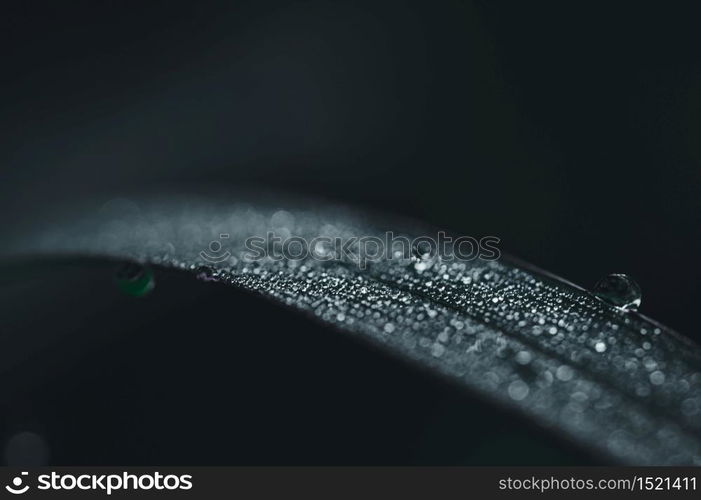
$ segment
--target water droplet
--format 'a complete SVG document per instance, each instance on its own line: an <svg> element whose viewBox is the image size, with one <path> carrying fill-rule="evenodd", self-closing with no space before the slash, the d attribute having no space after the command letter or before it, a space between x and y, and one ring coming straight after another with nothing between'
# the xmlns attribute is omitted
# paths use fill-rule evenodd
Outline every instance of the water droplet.
<svg viewBox="0 0 701 500"><path fill-rule="evenodd" d="M510 383L508 387L508 394L513 400L520 401L524 399L528 396L529 392L529 386L522 380L518 379Z"/></svg>
<svg viewBox="0 0 701 500"><path fill-rule="evenodd" d="M436 357L440 357L444 354L445 350L445 348L442 344L438 343L434 343L432 347L432 351L431 352L432 356Z"/></svg>
<svg viewBox="0 0 701 500"><path fill-rule="evenodd" d="M146 295L154 288L155 284L153 273L149 267L135 263L125 263L115 272L115 280L118 287L125 294L136 297L140 297Z"/></svg>
<svg viewBox="0 0 701 500"><path fill-rule="evenodd" d="M656 371L652 372L649 377L650 381L653 385L662 385L665 381L665 375L662 371L656 370Z"/></svg>
<svg viewBox="0 0 701 500"><path fill-rule="evenodd" d="M414 264L414 268L419 272L423 272L424 271L429 267L427 263L421 261Z"/></svg>
<svg viewBox="0 0 701 500"><path fill-rule="evenodd" d="M688 398L683 401L681 407L684 414L688 416L694 416L701 411L701 403L697 400L692 399L694 398Z"/></svg>
<svg viewBox="0 0 701 500"><path fill-rule="evenodd" d="M635 310L640 306L641 300L641 290L638 284L625 274L610 274L598 282L593 289L593 294L602 300L623 310Z"/></svg>
<svg viewBox="0 0 701 500"><path fill-rule="evenodd" d="M526 365L530 363L532 359L532 355L527 351L521 351L517 353L515 358L517 363L521 365Z"/></svg>
<svg viewBox="0 0 701 500"><path fill-rule="evenodd" d="M571 381L574 376L574 372L568 365L562 365L557 368L556 372L556 376L558 380L565 381Z"/></svg>
<svg viewBox="0 0 701 500"><path fill-rule="evenodd" d="M602 353L606 351L606 347L607 348L605 343L601 341L598 342L594 345L596 352Z"/></svg>

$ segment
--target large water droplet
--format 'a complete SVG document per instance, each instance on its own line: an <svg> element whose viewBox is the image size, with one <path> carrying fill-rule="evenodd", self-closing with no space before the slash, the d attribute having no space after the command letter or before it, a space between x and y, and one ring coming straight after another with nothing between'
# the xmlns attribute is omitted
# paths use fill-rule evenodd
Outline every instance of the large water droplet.
<svg viewBox="0 0 701 500"><path fill-rule="evenodd" d="M610 274L598 282L595 286L593 290L594 295L606 302L619 308L625 310L635 310L641 305L641 290L638 284L625 274Z"/></svg>
<svg viewBox="0 0 701 500"><path fill-rule="evenodd" d="M155 284L153 273L148 267L134 263L126 263L119 268L115 274L115 279L118 287L121 291L130 296L139 297L146 295L154 288Z"/></svg>

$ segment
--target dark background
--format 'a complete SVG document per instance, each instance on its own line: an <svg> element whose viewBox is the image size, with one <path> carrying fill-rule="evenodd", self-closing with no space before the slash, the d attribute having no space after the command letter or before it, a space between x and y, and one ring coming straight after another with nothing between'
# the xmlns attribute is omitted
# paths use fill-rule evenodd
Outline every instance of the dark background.
<svg viewBox="0 0 701 500"><path fill-rule="evenodd" d="M588 288L610 271L631 274L643 288L643 313L699 340L697 324L701 202L701 34L697 10L677 4L535 2L90 2L16 3L2 5L2 113L0 121L0 222L7 227L20 227L45 208L68 206L81 196L127 196L135 190L187 189L195 185L272 187L409 216L460 234L500 236L501 249ZM101 455L103 462L164 461L167 453L151 455L137 446L141 454ZM381 455L385 461L460 461L440 449L432 455ZM95 454L62 455L64 464ZM351 462L365 461L361 452L344 456ZM187 446L173 463L187 463ZM140 371L129 383L150 375ZM9 426L22 427L23 416ZM227 462L215 453L213 463Z"/></svg>

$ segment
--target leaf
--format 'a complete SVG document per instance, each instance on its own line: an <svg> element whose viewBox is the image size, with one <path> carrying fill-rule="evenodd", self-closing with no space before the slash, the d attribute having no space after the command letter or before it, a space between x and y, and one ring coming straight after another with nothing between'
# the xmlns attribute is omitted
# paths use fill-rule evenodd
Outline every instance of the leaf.
<svg viewBox="0 0 701 500"><path fill-rule="evenodd" d="M371 342L434 371L500 405L516 410L535 422L619 462L634 464L701 464L701 349L684 337L635 312L618 310L578 287L511 259L459 261L448 257L383 259L361 268L351 258L329 261L267 258L251 262L244 258L247 237L267 237L269 230L286 237L299 236L308 241L319 235L347 239L357 236L374 236L384 239L386 228L411 238L427 234L413 224L383 221L332 207L279 209L280 201L269 204L214 203L208 200L172 198L140 204L117 200L99 210L54 227L37 230L15 240L11 248L14 255L97 255L189 270L203 279L220 281L264 295L293 308L307 312L328 325Z"/></svg>

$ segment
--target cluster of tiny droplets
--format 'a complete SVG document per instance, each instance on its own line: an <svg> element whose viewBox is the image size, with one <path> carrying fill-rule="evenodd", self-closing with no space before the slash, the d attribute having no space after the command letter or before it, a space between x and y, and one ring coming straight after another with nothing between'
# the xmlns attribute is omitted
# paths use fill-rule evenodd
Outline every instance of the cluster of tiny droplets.
<svg viewBox="0 0 701 500"><path fill-rule="evenodd" d="M299 236L309 240L320 235L345 238L366 235L382 236L378 230L342 212L278 211L242 206L162 204L125 213L105 214L67 230L45 234L43 238L25 241L23 248L36 251L81 253L121 257L193 271L202 279L220 281L254 291L311 314L323 322L386 346L391 350L453 378L500 403L519 410L540 422L627 463L668 464L701 462L701 351L670 332L637 314L621 311L574 287L502 261L459 261L448 255L382 260L361 271L353 262L337 261L264 259L250 262L245 255L244 240L250 236L262 236L271 230L284 237ZM227 258L215 265L203 258L201 251L222 234L227 234Z"/></svg>

